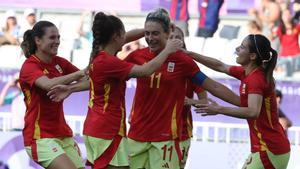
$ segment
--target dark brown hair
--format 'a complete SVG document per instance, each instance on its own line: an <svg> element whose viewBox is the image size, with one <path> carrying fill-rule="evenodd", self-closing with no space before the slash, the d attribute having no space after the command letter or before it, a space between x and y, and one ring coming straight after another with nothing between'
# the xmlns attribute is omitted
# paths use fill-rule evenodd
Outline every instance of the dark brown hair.
<svg viewBox="0 0 300 169"><path fill-rule="evenodd" d="M104 48L111 39L113 36L113 35L117 33L119 36L121 33L123 29L124 31L124 26L121 20L118 18L112 15L107 15L102 12L99 12L95 15L92 28L93 38L92 50L90 56L90 64L95 57L96 57L100 50L100 48Z"/></svg>
<svg viewBox="0 0 300 169"><path fill-rule="evenodd" d="M249 43L250 41L249 46L250 52L256 53L257 56L256 63L258 66L262 66L264 68L264 72L266 77L267 82L270 83L275 84L274 78L273 75L273 71L275 68L277 61L278 54L277 53L271 46L270 41L264 36L260 34L255 34L257 35L251 34L249 36L248 34Z"/></svg>
<svg viewBox="0 0 300 169"><path fill-rule="evenodd" d="M37 46L35 42L35 37L42 38L45 34L45 29L49 27L54 27L56 26L52 23L48 21L40 21L36 23L33 28L26 31L23 36L23 42L21 43L21 47L26 58L27 58L31 55L35 54L36 50L37 50Z"/></svg>

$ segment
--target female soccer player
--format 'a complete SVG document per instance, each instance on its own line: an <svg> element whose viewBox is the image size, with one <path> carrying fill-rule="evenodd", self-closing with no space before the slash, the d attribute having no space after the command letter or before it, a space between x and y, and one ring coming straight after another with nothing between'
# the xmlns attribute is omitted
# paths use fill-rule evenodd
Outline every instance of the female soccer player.
<svg viewBox="0 0 300 169"><path fill-rule="evenodd" d="M145 78L137 78L137 87L131 113L131 120L129 132L130 164L130 168L136 169L141 168L161 169L166 168L179 169L182 156L179 146L179 136L181 135L182 113L186 92L186 81L190 80L217 96L234 104L239 104L239 97L227 88L205 76L199 69L195 62L182 51L178 51L175 53L171 54L158 70L150 76ZM131 53L125 60L129 62L141 65L156 57L164 48L171 32L170 19L167 12L162 8L148 14L145 23L145 38L149 47L137 50Z"/></svg>
<svg viewBox="0 0 300 169"><path fill-rule="evenodd" d="M58 84L68 84L85 76L84 71L80 71L68 61L60 57L56 56L58 47L60 43L60 36L57 28L53 23L46 21L39 21L31 30L27 30L24 35L24 40L21 45L24 53L27 58L20 71L20 77L19 82L23 93L25 97L24 101L26 105L25 126L23 130L23 134L26 151L32 159L45 168L54 169L71 169L82 168L84 167L78 146L72 137L73 135L71 130L65 120L63 110L63 102L53 102L48 98L47 93L52 87Z"/></svg>
<svg viewBox="0 0 300 169"><path fill-rule="evenodd" d="M118 51L120 51L125 43L125 33L124 26L121 20L117 17L100 12L95 15L92 29L94 38L93 47L91 54L91 63L89 71L90 81L90 96L88 113L84 125L85 144L87 149L88 157L89 162L93 164L94 168L124 168L128 168L129 164L128 159L128 149L126 135L125 116L125 97L126 79L133 77L141 77L150 76L155 70L161 66L163 62L167 59L168 55L178 50L182 47L182 41L178 40L170 40L160 54L154 59L142 65L135 65L119 59L115 56Z"/></svg>
<svg viewBox="0 0 300 169"><path fill-rule="evenodd" d="M284 169L287 167L290 155L290 144L282 127L279 122L275 92L275 81L273 77L273 71L276 65L277 53L270 45L270 41L263 35L259 35L249 34L236 49L237 59L236 57L236 62L242 66L231 66L212 58L207 57L191 52L188 53L197 61L216 71L222 72L241 80L240 91L240 107L234 108L225 107L214 104L198 105L202 108L197 109L204 115L211 115L220 114L240 118L247 119L250 131L251 147L251 153L243 168L252 169L258 169L262 168L273 169Z"/></svg>
<svg viewBox="0 0 300 169"><path fill-rule="evenodd" d="M126 41L124 26L121 20L117 17L100 12L95 15L92 29L94 37L89 69L90 85L74 84L69 87L66 95L72 92L90 88L90 96L87 116L84 125L84 138L87 151L87 157L89 162L93 167L98 169L103 168L128 168L129 164L128 159L128 149L126 136L125 113L125 98L126 80L132 77L142 77L151 75L166 59L169 55L182 47L182 40L170 40L167 45L156 58L142 65L135 65L121 60L115 56L122 48ZM126 34L127 36L132 37L134 33L130 35Z"/></svg>
<svg viewBox="0 0 300 169"><path fill-rule="evenodd" d="M186 83L186 92L185 105L182 112L183 119L182 122L182 130L181 135L179 138L180 144L180 149L182 154L182 158L180 166L181 169L184 169L187 160L191 142L191 139L193 131L193 121L192 117L191 106L200 101L202 103L207 103L207 92L203 90L200 86L198 86L190 81L192 80L187 80ZM183 41L184 47L182 48L186 49L186 46L184 40L184 36L183 32L180 28L176 26L173 32L172 31L169 38L172 39L179 39ZM199 100L195 100L193 99L194 93L196 93Z"/></svg>

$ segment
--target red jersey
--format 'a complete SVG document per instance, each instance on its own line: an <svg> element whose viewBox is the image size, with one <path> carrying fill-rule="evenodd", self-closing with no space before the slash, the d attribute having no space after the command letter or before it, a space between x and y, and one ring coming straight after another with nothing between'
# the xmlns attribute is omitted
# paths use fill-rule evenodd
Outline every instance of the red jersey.
<svg viewBox="0 0 300 169"><path fill-rule="evenodd" d="M90 96L87 116L85 121L84 126L83 134L99 138L107 139L111 139L117 135L125 136L126 132L125 119L126 119L125 112L125 100L126 80L130 71L134 65L121 60L115 56L111 56L103 51L101 51L98 55L93 61L90 67L89 73L90 79Z"/></svg>
<svg viewBox="0 0 300 169"><path fill-rule="evenodd" d="M282 57L288 57L295 56L299 54L300 54L300 51L298 39L300 32L300 24L298 24L292 29L292 33L290 34L283 34L281 28L280 30L280 26L277 30L276 33L278 36L280 40L281 46L280 52L279 56Z"/></svg>
<svg viewBox="0 0 300 169"><path fill-rule="evenodd" d="M252 152L256 152L268 150L275 154L281 154L286 153L290 151L290 144L282 127L279 122L278 118L276 98L273 86L267 83L263 71L260 67L256 69L247 76L243 67L235 66L230 67L230 74L236 78L241 80L240 91L241 107L248 107L248 94L257 94L262 95L263 101L260 113L258 119L247 119L250 131L251 149Z"/></svg>
<svg viewBox="0 0 300 169"><path fill-rule="evenodd" d="M192 137L193 123L191 108L191 106L184 106L182 113L183 117L182 127L182 131L180 139L182 141L186 140ZM199 86L191 82L191 80L187 80L186 85L186 96L189 98L193 98L195 92L196 94L200 93L205 91Z"/></svg>
<svg viewBox="0 0 300 169"><path fill-rule="evenodd" d="M72 137L72 131L66 123L64 116L63 107L63 102L55 102L51 101L47 95L47 91L44 90L34 85L35 81L42 76L46 76L51 79L52 78L58 77L72 73L79 70L69 62L61 57L55 56L53 57L52 62L48 64L43 62L37 57L32 55L24 62L20 71L20 83L22 91L25 97L24 99L26 106L25 122L25 126L23 130L23 134L25 146L31 145L32 141L42 138Z"/></svg>
<svg viewBox="0 0 300 169"><path fill-rule="evenodd" d="M185 83L187 79L191 79L196 73L200 71L198 67L194 61L181 51L171 54L159 69L149 77L137 78L137 86L133 105L131 114L132 116L129 133L129 137L135 140L142 141L165 141L175 139L180 135L180 128L182 121L182 112L186 88ZM149 47L132 52L126 59L128 61L136 64L141 65L149 61L156 56L150 52Z"/></svg>

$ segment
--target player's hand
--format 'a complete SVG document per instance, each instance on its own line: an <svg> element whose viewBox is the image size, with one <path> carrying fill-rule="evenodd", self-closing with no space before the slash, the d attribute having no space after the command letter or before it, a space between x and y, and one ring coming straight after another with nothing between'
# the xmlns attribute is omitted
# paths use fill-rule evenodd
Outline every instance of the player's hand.
<svg viewBox="0 0 300 169"><path fill-rule="evenodd" d="M87 67L83 70L85 74L87 77L89 74L89 67Z"/></svg>
<svg viewBox="0 0 300 169"><path fill-rule="evenodd" d="M52 87L50 91L47 94L51 100L55 102L59 102L63 100L68 97L71 93L71 92L68 87L67 85L57 85L53 87Z"/></svg>
<svg viewBox="0 0 300 169"><path fill-rule="evenodd" d="M219 114L219 111L220 107L215 101L208 98L208 104L196 104L195 107L198 107L194 110L198 113L202 115L200 116L208 116L215 115Z"/></svg>
<svg viewBox="0 0 300 169"><path fill-rule="evenodd" d="M87 70L86 69L82 69L82 70L77 71L78 79L85 78L83 77L87 76Z"/></svg>
<svg viewBox="0 0 300 169"><path fill-rule="evenodd" d="M79 81L88 80L89 78L89 71L88 67L84 68L83 70L79 71L81 75L79 76L83 76L79 79Z"/></svg>
<svg viewBox="0 0 300 169"><path fill-rule="evenodd" d="M197 104L199 100L195 100L191 98L187 97L185 97L184 104L186 106L193 106Z"/></svg>
<svg viewBox="0 0 300 169"><path fill-rule="evenodd" d="M177 39L168 39L166 46L164 50L165 50L169 53L171 54L172 53L182 49L183 47L183 42L181 40Z"/></svg>

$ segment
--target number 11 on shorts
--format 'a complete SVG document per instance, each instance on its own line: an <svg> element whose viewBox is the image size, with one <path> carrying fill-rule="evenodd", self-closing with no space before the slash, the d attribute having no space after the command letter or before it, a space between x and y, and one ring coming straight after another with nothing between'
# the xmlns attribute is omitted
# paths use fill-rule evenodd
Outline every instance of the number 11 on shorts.
<svg viewBox="0 0 300 169"><path fill-rule="evenodd" d="M163 151L163 160L165 161L168 155L169 152L169 161L173 160L172 159L173 146L170 146L168 149L167 145L165 145L161 148Z"/></svg>

